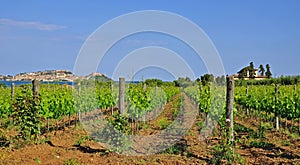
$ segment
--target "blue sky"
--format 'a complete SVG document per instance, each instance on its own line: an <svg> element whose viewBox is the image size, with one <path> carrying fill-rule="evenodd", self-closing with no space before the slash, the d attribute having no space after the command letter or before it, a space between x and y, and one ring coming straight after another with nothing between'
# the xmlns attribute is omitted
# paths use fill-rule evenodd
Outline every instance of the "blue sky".
<svg viewBox="0 0 300 165"><path fill-rule="evenodd" d="M78 53L86 38L104 23L120 15L141 10L161 10L176 13L189 19L201 27L214 43L222 59L226 73L233 74L253 61L256 67L260 64L270 64L274 76L287 75L298 75L300 71L299 63L300 59L300 1L294 0L269 0L261 1L257 0L245 1L232 0L226 1L160 1L156 0L152 1L94 1L52 1L48 0L42 1L31 0L27 1L3 0L0 4L0 74L9 74L13 75L17 73L53 69L66 69L72 71ZM168 37L145 34L144 36L135 35L127 40L140 42L124 42L133 48L137 48L158 41L162 47L164 43L173 44L173 48L180 52L180 48L175 41L168 41ZM189 61L199 75L206 72L205 67ZM100 72L110 75L109 65L105 68L98 67ZM106 64L115 62L115 58L107 56ZM184 56L189 60L189 53ZM172 50L172 45L167 46Z"/></svg>

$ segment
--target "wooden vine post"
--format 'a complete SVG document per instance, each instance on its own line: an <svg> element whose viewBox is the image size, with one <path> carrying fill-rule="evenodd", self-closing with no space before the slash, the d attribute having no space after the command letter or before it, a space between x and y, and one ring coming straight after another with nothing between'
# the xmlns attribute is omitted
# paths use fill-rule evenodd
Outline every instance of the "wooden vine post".
<svg viewBox="0 0 300 165"><path fill-rule="evenodd" d="M148 116L149 112L148 110L144 116L143 114L143 120L144 124L146 120L146 116ZM147 86L145 82L143 85L143 91L146 92L147 90ZM155 109L155 111L156 111L156 110ZM148 121L149 121L149 120L148 119ZM148 122L148 124L149 124L149 123Z"/></svg>
<svg viewBox="0 0 300 165"><path fill-rule="evenodd" d="M248 91L249 93L248 87L248 83L246 86L246 95L248 98ZM246 110L246 114L249 115L249 107L247 105Z"/></svg>
<svg viewBox="0 0 300 165"><path fill-rule="evenodd" d="M11 99L14 100L15 90L15 84L13 82L11 85Z"/></svg>
<svg viewBox="0 0 300 165"><path fill-rule="evenodd" d="M275 126L276 130L279 130L279 117L278 108L276 107L278 96L278 85L276 82L275 89L275 107L274 105L275 109L274 112L275 110Z"/></svg>
<svg viewBox="0 0 300 165"><path fill-rule="evenodd" d="M145 82L143 85L143 89L146 93L147 87L146 83Z"/></svg>
<svg viewBox="0 0 300 165"><path fill-rule="evenodd" d="M123 116L125 109L125 78L119 78L119 103L118 110L121 116L122 114Z"/></svg>
<svg viewBox="0 0 300 165"><path fill-rule="evenodd" d="M38 116L38 109L36 109L36 106L38 106L40 101L39 100L39 92L38 94L39 88L39 81L35 79L35 80L32 81L32 85L33 85L32 89L33 95L33 101L34 99L33 104L34 109L33 107L34 118L35 117L36 119ZM39 136L38 134L35 134L35 138L36 140Z"/></svg>
<svg viewBox="0 0 300 165"><path fill-rule="evenodd" d="M202 90L202 83L200 83L199 88L199 95L201 98ZM199 111L199 116L203 116L203 113L201 113L200 107L199 110L198 113ZM204 124L208 125L208 120L205 120L206 123ZM197 105L199 108L200 104L200 101L199 104ZM204 116L205 118L208 116ZM201 82L201 81L200 80L200 82ZM204 115L205 115L205 114L204 113Z"/></svg>
<svg viewBox="0 0 300 165"><path fill-rule="evenodd" d="M76 113L75 118L75 128L77 125L77 121L79 121L79 113L80 113L78 109L77 110L76 112L75 115ZM78 95L80 98L81 90L81 79L78 79Z"/></svg>
<svg viewBox="0 0 300 165"><path fill-rule="evenodd" d="M113 91L114 93L113 88L113 81L110 82L110 87L111 95L114 96ZM111 115L115 114L114 113L114 107L115 106L111 105Z"/></svg>
<svg viewBox="0 0 300 165"><path fill-rule="evenodd" d="M231 143L229 144L233 145L234 138L234 134L233 123L234 123L233 118L233 113L234 95L234 77L232 76L227 76L226 79L227 84L226 97L226 117L227 133L228 139Z"/></svg>
<svg viewBox="0 0 300 165"><path fill-rule="evenodd" d="M298 132L300 136L300 116L298 119ZM297 85L295 83L294 88L294 92L297 93ZM295 103L298 104L300 103ZM292 123L292 125L293 125L293 124ZM292 126L291 127L292 129Z"/></svg>
<svg viewBox="0 0 300 165"><path fill-rule="evenodd" d="M34 99L38 99L38 95L39 81L35 79L35 80L32 81L33 87L32 89L33 93L33 97Z"/></svg>

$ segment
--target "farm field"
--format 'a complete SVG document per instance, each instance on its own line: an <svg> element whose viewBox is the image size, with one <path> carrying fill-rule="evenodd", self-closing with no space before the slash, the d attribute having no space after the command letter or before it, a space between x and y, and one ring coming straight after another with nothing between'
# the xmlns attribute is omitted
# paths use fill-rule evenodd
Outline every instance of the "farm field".
<svg viewBox="0 0 300 165"><path fill-rule="evenodd" d="M152 1L81 1L61 1L57 2L47 1L20 1L18 5L13 1L2 1L0 13L0 121L0 165L160 165L300 165L300 31L300 0L238 1L205 1L193 0L188 2Z"/></svg>
<svg viewBox="0 0 300 165"><path fill-rule="evenodd" d="M300 162L300 143L299 128L300 96L299 92L300 87L296 86L236 86L234 98L234 153L230 152L232 144L228 144L226 132L226 125L224 115L221 115L212 134L204 140L200 140L200 132L205 126L206 115L212 111L220 108L225 112L225 102L211 109L213 101L218 102L216 99L226 100L212 95L212 90L220 90L216 87L195 84L181 90L173 85L167 84L157 87L149 85L137 84L128 86L125 98L126 110L132 117L119 115L117 106L118 102L118 87L112 88L112 84L108 83L96 84L96 94L91 96L87 88L79 88L62 85L40 85L37 101L31 91L32 86L28 85L15 87L13 96L10 88L1 88L0 101L1 118L0 135L0 164L219 164L226 164L230 163L237 164L296 164ZM146 136L156 134L165 129L181 114L180 108L184 103L185 107L184 112L188 112L196 108L200 109L195 121L184 137L171 147L157 154L141 156L132 156L120 155L101 146L90 136L78 120L78 108L83 116L95 115L95 111L90 111L91 107L97 107L114 128L126 134ZM153 109L162 108L164 110L158 114L155 119L147 121L136 120L144 115L150 115L154 113ZM276 116L278 116L278 123L279 129L276 129ZM83 95L80 99L76 98L78 92ZM96 96L95 100L87 101L92 98ZM120 147L115 150L121 152Z"/></svg>

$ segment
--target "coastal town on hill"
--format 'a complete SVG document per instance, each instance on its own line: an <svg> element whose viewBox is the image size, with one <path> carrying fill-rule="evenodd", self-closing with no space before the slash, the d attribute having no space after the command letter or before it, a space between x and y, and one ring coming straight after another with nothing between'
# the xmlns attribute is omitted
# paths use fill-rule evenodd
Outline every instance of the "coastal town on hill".
<svg viewBox="0 0 300 165"><path fill-rule="evenodd" d="M71 71L65 70L45 70L47 71L28 72L21 73L14 75L16 76L8 75L0 75L0 80L9 81L30 81L35 79L41 81L49 82L56 81L62 81L71 82L75 79L79 78L83 78L81 77L75 76ZM94 72L89 75L84 77L85 78L93 77L98 76L106 76L100 73Z"/></svg>

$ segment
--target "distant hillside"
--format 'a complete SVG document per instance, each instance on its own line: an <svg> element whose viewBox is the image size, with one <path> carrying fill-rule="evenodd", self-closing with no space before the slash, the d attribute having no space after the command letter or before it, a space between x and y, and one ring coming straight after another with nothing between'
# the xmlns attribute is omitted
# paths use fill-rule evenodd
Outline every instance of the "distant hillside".
<svg viewBox="0 0 300 165"><path fill-rule="evenodd" d="M110 81L112 80L105 75L97 72L93 72L95 73L91 73L90 75L84 77L85 79L89 79L94 78L99 81Z"/></svg>

